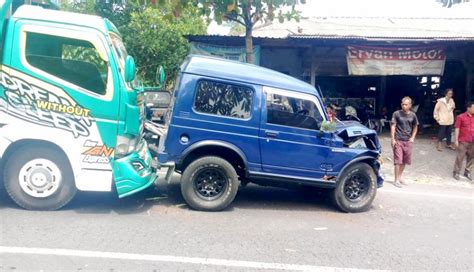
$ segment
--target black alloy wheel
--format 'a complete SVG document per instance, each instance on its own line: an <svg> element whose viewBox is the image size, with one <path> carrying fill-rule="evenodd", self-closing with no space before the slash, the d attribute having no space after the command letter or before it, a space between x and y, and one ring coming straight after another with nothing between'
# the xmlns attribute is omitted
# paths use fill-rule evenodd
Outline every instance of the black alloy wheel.
<svg viewBox="0 0 474 272"><path fill-rule="evenodd" d="M220 197L226 189L228 185L228 179L224 172L217 168L204 168L199 171L196 175L194 181L194 188L199 196L207 200L212 200Z"/></svg>

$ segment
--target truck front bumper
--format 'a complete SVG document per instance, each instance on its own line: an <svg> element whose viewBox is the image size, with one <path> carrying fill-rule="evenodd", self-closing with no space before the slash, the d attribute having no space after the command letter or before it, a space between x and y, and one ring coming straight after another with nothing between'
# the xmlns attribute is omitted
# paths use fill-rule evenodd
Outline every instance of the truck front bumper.
<svg viewBox="0 0 474 272"><path fill-rule="evenodd" d="M153 185L158 177L152 166L152 157L147 147L147 143L143 141L139 150L119 159L113 161L113 167L114 179L119 199L133 194L143 190Z"/></svg>

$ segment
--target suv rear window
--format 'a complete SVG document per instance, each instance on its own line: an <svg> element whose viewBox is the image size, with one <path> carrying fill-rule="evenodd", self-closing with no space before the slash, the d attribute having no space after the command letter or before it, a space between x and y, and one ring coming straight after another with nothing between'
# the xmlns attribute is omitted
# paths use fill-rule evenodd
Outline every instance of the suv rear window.
<svg viewBox="0 0 474 272"><path fill-rule="evenodd" d="M250 88L236 85L205 80L200 80L197 85L197 90L194 103L194 109L199 112L209 114L245 119L250 118L253 98L253 90Z"/></svg>

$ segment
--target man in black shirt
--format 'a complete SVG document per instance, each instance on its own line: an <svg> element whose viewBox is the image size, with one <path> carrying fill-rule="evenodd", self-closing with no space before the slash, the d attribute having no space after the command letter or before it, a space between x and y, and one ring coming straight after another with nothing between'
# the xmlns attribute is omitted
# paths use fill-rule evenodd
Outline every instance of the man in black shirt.
<svg viewBox="0 0 474 272"><path fill-rule="evenodd" d="M395 176L394 186L401 187L401 184L407 185L401 178L401 177L406 165L410 165L414 140L417 133L418 121L416 114L411 111L412 101L410 97L404 97L402 100L402 109L394 112L392 117L391 126L391 132L392 146L394 154Z"/></svg>

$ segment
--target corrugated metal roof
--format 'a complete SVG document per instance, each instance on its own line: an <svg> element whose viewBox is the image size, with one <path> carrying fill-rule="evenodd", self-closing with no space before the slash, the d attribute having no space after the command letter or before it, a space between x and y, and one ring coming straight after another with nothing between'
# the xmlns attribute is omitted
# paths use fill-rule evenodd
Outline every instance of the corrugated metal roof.
<svg viewBox="0 0 474 272"><path fill-rule="evenodd" d="M474 18L388 18L374 17L370 18L354 17L317 17L299 20L301 22L289 21L282 23L275 22L255 28L252 35L257 38L298 38L321 39L355 39L378 40L421 40L425 39L432 40L448 41L463 40L474 40Z"/></svg>

